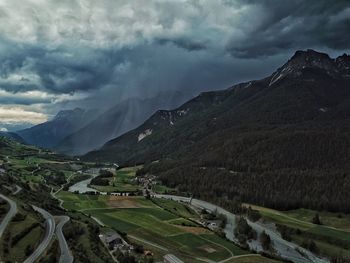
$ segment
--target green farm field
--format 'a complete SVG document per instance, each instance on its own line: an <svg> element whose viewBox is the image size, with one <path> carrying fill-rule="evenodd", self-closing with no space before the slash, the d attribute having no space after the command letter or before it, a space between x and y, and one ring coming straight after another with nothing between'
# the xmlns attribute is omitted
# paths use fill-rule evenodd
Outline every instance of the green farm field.
<svg viewBox="0 0 350 263"><path fill-rule="evenodd" d="M348 249L350 246L350 235L349 228L350 216L346 214L342 214L327 212L318 212L306 209L301 209L286 211L279 211L272 209L252 205L248 205L254 209L259 210L265 219L288 227L294 229L298 229L303 231L301 235L292 235L293 241L301 245L308 239L312 238L317 246L319 254L337 257L340 256L350 261L350 250ZM317 212L323 225L317 225L312 223L312 219Z"/></svg>
<svg viewBox="0 0 350 263"><path fill-rule="evenodd" d="M97 219L107 226L127 234L129 238L136 241L154 248L161 247L163 252L170 251L187 262L197 262L194 258L204 258L208 260L217 261L225 260L237 255L247 254L247 252L239 248L232 243L221 238L212 232L187 219L199 217L190 209L186 208L184 204L169 200L149 200L143 197L127 197L84 195L73 194L68 192L59 192L58 197L65 201L63 204L65 208L83 211L84 213Z"/></svg>
<svg viewBox="0 0 350 263"><path fill-rule="evenodd" d="M283 212L272 209L251 205L252 208L260 211L260 212L265 218L278 223L288 226L292 228L297 228L313 234L320 235L327 237L350 241L350 233L348 230L349 224L349 215L342 215L341 219L338 214L326 212L318 212L310 210L302 209L294 210ZM322 222L322 225L316 225L311 223L312 217L317 213L318 213Z"/></svg>
<svg viewBox="0 0 350 263"><path fill-rule="evenodd" d="M74 194L70 192L66 191L60 191L57 195L58 198L64 201L63 205L66 209L71 210L82 210L87 209L102 208L106 208L108 207L106 203L108 196L96 195L86 195Z"/></svg>
<svg viewBox="0 0 350 263"><path fill-rule="evenodd" d="M280 261L264 257L263 257L259 255L245 255L240 257L234 258L228 261L225 262L228 263L280 263L283 261Z"/></svg>
<svg viewBox="0 0 350 263"><path fill-rule="evenodd" d="M109 181L109 185L103 186L95 185L91 185L92 188L94 188L99 191L104 192L134 192L139 190L140 188L141 187L132 180L135 178L136 172L140 167L141 166L137 166L135 167L129 167L120 169L116 171L113 177L109 178L107 178Z"/></svg>

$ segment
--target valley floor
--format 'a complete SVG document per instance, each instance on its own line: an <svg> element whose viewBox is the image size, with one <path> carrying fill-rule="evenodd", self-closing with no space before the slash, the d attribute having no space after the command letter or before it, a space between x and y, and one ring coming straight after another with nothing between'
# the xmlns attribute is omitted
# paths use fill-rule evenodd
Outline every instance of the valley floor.
<svg viewBox="0 0 350 263"><path fill-rule="evenodd" d="M174 254L185 262L274 263L278 260L260 256L239 245L234 233L235 225L235 216L219 207L203 201L179 196L159 195L166 193L176 193L176 189L169 188L162 184L153 176L137 177L136 172L141 166L116 169L111 165L104 167L95 164L68 160L48 152L39 151L35 148L17 145L13 147L23 153L18 155L0 151L3 170L10 175L0 177L2 193L11 198L17 206L13 219L5 226L0 245L0 258L15 262L22 262L30 257L47 236L48 224L44 216L32 209L36 206L55 216L54 233L39 256L39 262L59 261L61 254L61 247L65 247L67 258L74 258L74 262L109 262L118 261L122 254L135 256L139 262L147 262L151 258L156 262L161 262L165 254ZM350 258L348 246L350 239L350 215L324 212L319 213L323 225L316 225L311 222L316 212L304 209L283 212L261 207L249 205L255 210L260 212L263 218L257 222L247 221L259 235L265 230L270 236L273 242L273 248L263 252L295 260L297 252L302 261L294 260L296 262L328 262L303 248L305 240L314 239L318 250L314 253L324 256L341 254L344 258ZM103 237L112 231L122 238L124 245L112 245L103 241ZM2 201L0 217L2 223L11 209L9 203ZM261 244L258 240L248 240L249 247L262 253ZM84 191L75 191L73 187L84 182ZM288 237L282 236L291 242L282 239L279 232L288 232ZM287 254L283 248L291 249ZM300 233L296 234L294 229L299 229Z"/></svg>

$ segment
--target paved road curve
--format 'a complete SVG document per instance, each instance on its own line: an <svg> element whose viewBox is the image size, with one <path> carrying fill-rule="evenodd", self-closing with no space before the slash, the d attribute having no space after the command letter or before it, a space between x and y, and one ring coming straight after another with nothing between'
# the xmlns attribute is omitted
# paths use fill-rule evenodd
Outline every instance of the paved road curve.
<svg viewBox="0 0 350 263"><path fill-rule="evenodd" d="M5 200L6 201L10 204L10 209L2 221L0 225L0 239L7 226L11 220L15 215L17 212L17 206L15 202L5 196L1 194L0 193L0 198Z"/></svg>
<svg viewBox="0 0 350 263"><path fill-rule="evenodd" d="M70 251L62 230L63 226L70 220L70 217L66 216L57 216L55 217L59 222L56 227L56 235L58 239L61 253L60 256L59 263L72 263L74 259Z"/></svg>
<svg viewBox="0 0 350 263"><path fill-rule="evenodd" d="M20 186L16 185L15 184L16 190L11 194L14 195L15 195L19 193L22 189Z"/></svg>
<svg viewBox="0 0 350 263"><path fill-rule="evenodd" d="M45 210L40 208L33 205L33 209L38 212L45 218L46 222L46 231L45 236L42 242L36 249L24 262L25 263L34 263L47 248L51 241L53 237L55 228L55 222L53 216Z"/></svg>
<svg viewBox="0 0 350 263"><path fill-rule="evenodd" d="M318 257L309 251L291 242L289 242L281 238L280 234L264 225L259 223L255 223L248 221L249 225L259 234L264 230L270 236L273 243L274 248L282 258L287 259L293 262L300 263L326 263L330 261ZM236 243L238 242L234 236L234 228L236 217L235 215L220 207L201 200L195 199L191 199L191 205L198 208L203 209L203 208L212 212L217 211L218 213L226 215L228 222L227 226L224 230L228 239ZM157 198L162 198L171 199L176 201L180 201L190 203L190 198L183 197L170 195L152 195ZM258 252L262 250L261 246L257 241L249 243L250 248Z"/></svg>

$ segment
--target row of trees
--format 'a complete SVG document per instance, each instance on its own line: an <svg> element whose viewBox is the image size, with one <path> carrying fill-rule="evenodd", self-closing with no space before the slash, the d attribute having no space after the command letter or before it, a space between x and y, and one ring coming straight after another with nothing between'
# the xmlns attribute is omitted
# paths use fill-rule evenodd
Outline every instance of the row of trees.
<svg viewBox="0 0 350 263"><path fill-rule="evenodd" d="M239 217L236 221L236 226L234 232L234 233L240 244L246 247L247 247L247 242L250 240L256 240L258 239L258 235L256 231L248 224L247 220L243 217ZM265 251L270 250L272 247L272 242L270 237L264 230L259 236L259 240L262 247Z"/></svg>
<svg viewBox="0 0 350 263"><path fill-rule="evenodd" d="M112 177L115 175L110 171L105 169L101 169L98 176L97 176L91 180L91 185L96 185L105 186L109 185L109 182L111 182L107 179Z"/></svg>
<svg viewBox="0 0 350 263"><path fill-rule="evenodd" d="M283 210L288 210L303 207L318 210L327 210L337 212L350 212L350 208L348 204L350 201L350 175L340 169L331 171L315 170L296 171L292 169L286 169L259 173L237 172L232 172L231 170L214 168L208 167L204 168L191 165L180 165L172 169L160 172L160 178L163 183L170 187L176 188L180 191L185 192L191 192L196 197L210 201L229 209L232 211L238 211L240 201L246 202Z"/></svg>

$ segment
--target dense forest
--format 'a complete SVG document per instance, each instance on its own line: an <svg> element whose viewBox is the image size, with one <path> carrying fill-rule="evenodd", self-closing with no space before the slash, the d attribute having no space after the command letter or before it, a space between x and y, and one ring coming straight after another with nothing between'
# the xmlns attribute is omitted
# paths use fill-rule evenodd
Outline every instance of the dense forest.
<svg viewBox="0 0 350 263"><path fill-rule="evenodd" d="M202 144L198 143L185 158L163 159L145 166L143 172L148 172L159 175L164 184L177 188L181 191L190 192L201 198L223 204L228 208L232 205L226 203L236 199L243 201L280 209L291 209L302 207L323 210L350 212L350 194L349 155L350 143L348 129L342 130L324 126L305 132L301 127L293 129L254 130L249 129L245 132L234 130L220 131L213 137L211 141L207 140ZM220 139L225 136L226 140L222 143Z"/></svg>
<svg viewBox="0 0 350 263"><path fill-rule="evenodd" d="M165 184L193 194L198 197L231 207L236 200L282 209L302 207L349 212L350 190L350 80L347 73L350 63L350 56L343 56L334 60L326 55L311 51L297 53L282 67L269 77L261 80L240 84L226 90L204 93L172 111L158 111L140 127L109 142L100 150L88 154L83 158L96 161L106 160L125 165L147 163L141 173L149 172L157 175ZM140 138L148 130L148 136Z"/></svg>

